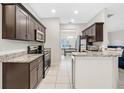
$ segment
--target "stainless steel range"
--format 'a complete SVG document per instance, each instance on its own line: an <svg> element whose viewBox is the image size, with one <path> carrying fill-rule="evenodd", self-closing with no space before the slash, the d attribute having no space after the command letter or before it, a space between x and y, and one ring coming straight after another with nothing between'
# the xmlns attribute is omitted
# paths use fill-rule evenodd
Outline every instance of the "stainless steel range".
<svg viewBox="0 0 124 93"><path fill-rule="evenodd" d="M51 50L52 49L48 48L44 50L44 55L43 59L44 57L43 68L43 77L44 79L46 75L49 67L51 66Z"/></svg>

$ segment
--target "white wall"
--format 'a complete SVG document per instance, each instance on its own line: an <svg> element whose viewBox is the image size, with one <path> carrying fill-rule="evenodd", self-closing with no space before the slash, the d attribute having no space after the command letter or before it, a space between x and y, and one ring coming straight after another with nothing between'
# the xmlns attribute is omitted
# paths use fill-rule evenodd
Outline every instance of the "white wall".
<svg viewBox="0 0 124 93"><path fill-rule="evenodd" d="M94 23L95 22L104 22L104 34L103 38L104 36L103 40L104 38L102 45L106 47L108 46L106 45L124 45L124 36L123 38L124 30L124 20L123 22L124 16L124 9L123 11L124 7L124 4L114 4L110 6L109 6L105 9L104 9L98 13L95 17L90 20L86 26L86 27ZM112 15L111 17L107 17L108 14L112 14Z"/></svg>
<svg viewBox="0 0 124 93"><path fill-rule="evenodd" d="M43 24L44 24L47 29L46 30L46 40L45 47L47 48L51 48L51 62L54 66L54 64L58 64L60 61L60 23L59 18L43 18L45 19L41 19Z"/></svg>
<svg viewBox="0 0 124 93"><path fill-rule="evenodd" d="M109 32L120 31L124 31L124 20L123 22L124 16L124 3L118 3L120 4L115 4L112 6L108 7L109 11L108 12L113 15L109 18L108 19L108 23L109 27L108 28Z"/></svg>
<svg viewBox="0 0 124 93"><path fill-rule="evenodd" d="M109 45L113 45L124 46L124 30L120 31L109 32L108 34L109 38L108 36L109 39L109 43L110 41Z"/></svg>
<svg viewBox="0 0 124 93"><path fill-rule="evenodd" d="M105 22L105 15L104 17L105 13L104 11L106 10L101 10L101 11L97 13L94 17L89 20L83 29L84 29L90 26L96 22Z"/></svg>
<svg viewBox="0 0 124 93"><path fill-rule="evenodd" d="M116 4L116 5L109 7L109 12L114 15L109 18L108 19L108 31L109 31L108 35L109 41L109 45L120 45L124 46L124 19L123 21L124 17L124 9L123 11L124 7L124 4Z"/></svg>
<svg viewBox="0 0 124 93"><path fill-rule="evenodd" d="M62 24L60 25L60 29L61 31L65 30L75 30L76 34L79 35L81 34L82 28L85 28L83 27L87 24L85 23L79 23L77 24ZM64 31L64 32L65 32L66 31ZM67 32L68 32L69 31L67 31Z"/></svg>
<svg viewBox="0 0 124 93"><path fill-rule="evenodd" d="M22 3L22 5L26 7L38 20L42 23L40 18L36 12L34 10L29 3Z"/></svg>

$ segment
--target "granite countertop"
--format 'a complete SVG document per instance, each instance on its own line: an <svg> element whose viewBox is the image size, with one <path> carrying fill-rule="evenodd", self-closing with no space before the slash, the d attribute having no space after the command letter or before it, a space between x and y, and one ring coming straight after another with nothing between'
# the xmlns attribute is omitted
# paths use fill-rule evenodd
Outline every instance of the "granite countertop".
<svg viewBox="0 0 124 93"><path fill-rule="evenodd" d="M122 53L122 51L110 51L98 52L89 51L85 52L72 52L73 57L74 56L85 57L120 57Z"/></svg>
<svg viewBox="0 0 124 93"><path fill-rule="evenodd" d="M29 63L43 55L44 54L25 54L25 55L18 57L6 60L2 61L5 63Z"/></svg>

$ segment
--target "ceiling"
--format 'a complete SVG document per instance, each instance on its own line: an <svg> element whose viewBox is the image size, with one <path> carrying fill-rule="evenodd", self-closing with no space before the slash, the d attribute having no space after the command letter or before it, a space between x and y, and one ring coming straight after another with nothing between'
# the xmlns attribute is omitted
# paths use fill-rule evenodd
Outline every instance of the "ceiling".
<svg viewBox="0 0 124 93"><path fill-rule="evenodd" d="M105 8L110 7L114 5L115 5L117 4L105 3L30 3L30 5L40 18L47 18L56 17L60 18L60 22L64 24L73 21L73 23L86 23L100 11ZM54 13L52 13L51 10L54 9L57 11ZM78 11L78 14L74 14L75 9L76 10ZM73 19L75 20L72 20Z"/></svg>

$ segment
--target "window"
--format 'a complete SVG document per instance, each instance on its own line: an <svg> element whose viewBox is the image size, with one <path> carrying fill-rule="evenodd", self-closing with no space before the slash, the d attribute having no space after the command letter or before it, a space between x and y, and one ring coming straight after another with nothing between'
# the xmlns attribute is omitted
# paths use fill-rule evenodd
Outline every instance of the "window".
<svg viewBox="0 0 124 93"><path fill-rule="evenodd" d="M69 48L70 47L69 40L70 39L65 38L61 40L61 48Z"/></svg>

